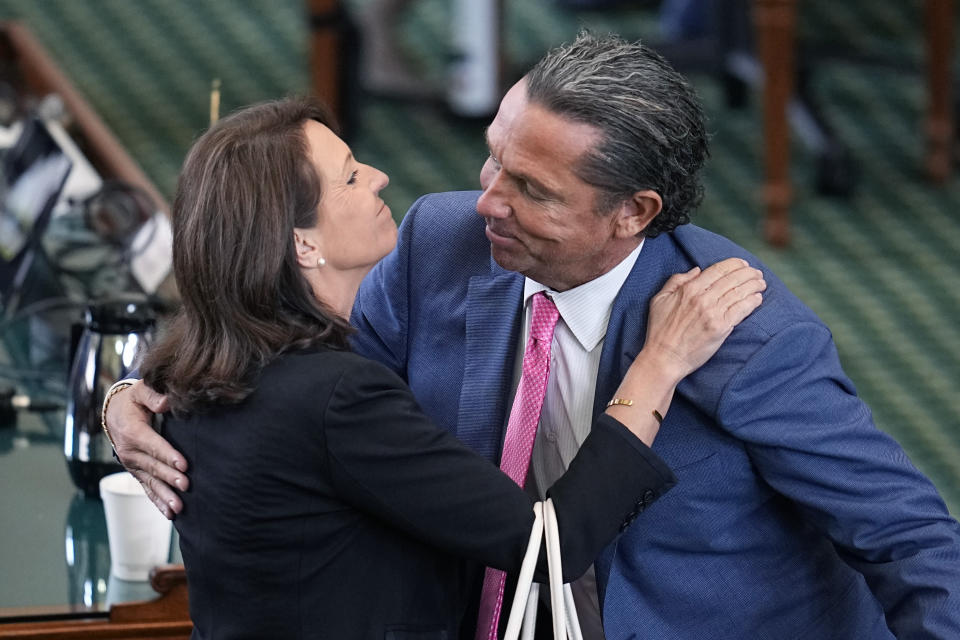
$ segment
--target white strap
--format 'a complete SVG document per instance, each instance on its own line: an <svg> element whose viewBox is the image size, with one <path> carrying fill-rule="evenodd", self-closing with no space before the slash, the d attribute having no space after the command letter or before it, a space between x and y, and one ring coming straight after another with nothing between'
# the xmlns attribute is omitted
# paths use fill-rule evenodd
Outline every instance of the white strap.
<svg viewBox="0 0 960 640"><path fill-rule="evenodd" d="M566 609L566 629L570 640L583 640L583 636L578 617L578 615L570 584L566 583L563 588L564 598Z"/></svg>
<svg viewBox="0 0 960 640"><path fill-rule="evenodd" d="M554 640L567 640L566 631L565 604L563 594L562 572L558 527L552 500L548 499L544 504L544 520L548 566L548 573L553 620Z"/></svg>
<svg viewBox="0 0 960 640"><path fill-rule="evenodd" d="M538 557L543 531L543 504L539 502L534 505L534 515L535 519L532 527L527 549L522 562L516 591L511 608L505 635L505 640L517 640L523 620L523 615L526 608L528 595L531 591L532 579ZM534 615L536 610L536 600L534 600Z"/></svg>
<svg viewBox="0 0 960 640"><path fill-rule="evenodd" d="M562 585L562 573L558 525L552 499L534 505L535 518L527 548L522 564L504 638L508 640L517 640L522 628L524 640L532 640L534 632L540 586L532 582L542 538L546 536L547 555L554 635L554 640L583 640L570 585Z"/></svg>
<svg viewBox="0 0 960 640"><path fill-rule="evenodd" d="M539 597L539 584L534 582L531 586L523 619L523 625L521 633L521 640L534 640Z"/></svg>

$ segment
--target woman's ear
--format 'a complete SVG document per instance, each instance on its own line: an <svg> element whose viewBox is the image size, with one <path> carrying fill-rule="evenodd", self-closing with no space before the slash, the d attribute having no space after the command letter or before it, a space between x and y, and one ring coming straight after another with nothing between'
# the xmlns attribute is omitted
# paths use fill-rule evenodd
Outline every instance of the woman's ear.
<svg viewBox="0 0 960 640"><path fill-rule="evenodd" d="M617 236L623 238L636 236L643 232L654 218L662 211L662 199L656 191L650 190L643 190L635 193L621 204L617 212L616 230Z"/></svg>
<svg viewBox="0 0 960 640"><path fill-rule="evenodd" d="M315 229L306 229L294 228L294 242L298 264L301 268L308 269L317 268L325 264L320 246L320 238Z"/></svg>

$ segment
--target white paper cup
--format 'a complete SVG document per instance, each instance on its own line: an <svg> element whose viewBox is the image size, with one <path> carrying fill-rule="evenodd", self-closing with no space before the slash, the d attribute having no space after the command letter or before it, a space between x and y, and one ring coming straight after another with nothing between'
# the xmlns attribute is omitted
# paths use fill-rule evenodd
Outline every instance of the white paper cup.
<svg viewBox="0 0 960 640"><path fill-rule="evenodd" d="M100 480L100 493L104 506L111 559L111 574L121 580L136 581L147 580L151 569L155 566L166 563L169 556L172 523L166 519L147 497L140 483L127 471L106 476Z"/></svg>

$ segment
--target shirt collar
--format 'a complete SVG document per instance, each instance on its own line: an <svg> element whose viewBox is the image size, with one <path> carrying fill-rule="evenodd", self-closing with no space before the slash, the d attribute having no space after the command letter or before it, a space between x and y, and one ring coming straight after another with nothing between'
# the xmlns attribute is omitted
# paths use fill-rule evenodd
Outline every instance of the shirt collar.
<svg viewBox="0 0 960 640"><path fill-rule="evenodd" d="M604 274L575 288L560 292L555 291L544 285L529 278L525 278L523 303L525 308L531 296L544 290L556 305L563 321L586 351L592 351L605 336L614 301L635 263L643 246L642 242L625 258L613 268Z"/></svg>

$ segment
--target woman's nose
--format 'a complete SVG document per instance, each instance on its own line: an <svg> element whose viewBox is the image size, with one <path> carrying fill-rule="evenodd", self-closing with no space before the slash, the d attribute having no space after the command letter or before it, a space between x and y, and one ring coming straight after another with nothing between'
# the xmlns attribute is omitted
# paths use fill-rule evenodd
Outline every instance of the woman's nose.
<svg viewBox="0 0 960 640"><path fill-rule="evenodd" d="M382 171L374 167L370 167L372 171L371 188L374 192L378 192L389 185L389 176Z"/></svg>

